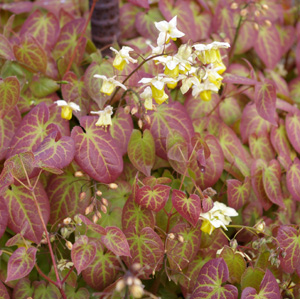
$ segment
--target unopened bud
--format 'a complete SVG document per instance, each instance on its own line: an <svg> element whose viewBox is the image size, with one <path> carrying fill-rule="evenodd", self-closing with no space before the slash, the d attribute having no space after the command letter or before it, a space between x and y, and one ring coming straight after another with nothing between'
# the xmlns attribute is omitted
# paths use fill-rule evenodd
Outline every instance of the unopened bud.
<svg viewBox="0 0 300 299"><path fill-rule="evenodd" d="M138 111L139 110L135 107L134 106L131 110L131 114L133 115L137 113Z"/></svg>
<svg viewBox="0 0 300 299"><path fill-rule="evenodd" d="M75 215L74 217L74 221L78 224L80 225L82 222L81 217L80 219L79 215Z"/></svg>
<svg viewBox="0 0 300 299"><path fill-rule="evenodd" d="M235 251L237 249L238 243L236 240L237 239L232 239L230 242L230 247Z"/></svg>
<svg viewBox="0 0 300 299"><path fill-rule="evenodd" d="M259 31L259 25L256 23L255 22L253 26L256 31Z"/></svg>
<svg viewBox="0 0 300 299"><path fill-rule="evenodd" d="M184 237L182 235L178 235L178 240L180 243L184 243Z"/></svg>
<svg viewBox="0 0 300 299"><path fill-rule="evenodd" d="M142 283L141 280L135 277L133 280L133 284L136 285L140 285L141 287Z"/></svg>
<svg viewBox="0 0 300 299"><path fill-rule="evenodd" d="M271 27L272 25L271 21L270 20L266 20L264 21L267 27Z"/></svg>
<svg viewBox="0 0 300 299"><path fill-rule="evenodd" d="M233 2L230 7L233 11L234 10L238 8L238 4L235 2Z"/></svg>
<svg viewBox="0 0 300 299"><path fill-rule="evenodd" d="M143 126L143 122L140 118L138 121L138 125L141 130Z"/></svg>
<svg viewBox="0 0 300 299"><path fill-rule="evenodd" d="M101 214L97 209L96 214L99 219L103 218L102 217Z"/></svg>
<svg viewBox="0 0 300 299"><path fill-rule="evenodd" d="M95 213L92 218L93 223L95 223L96 224L99 219L97 215Z"/></svg>
<svg viewBox="0 0 300 299"><path fill-rule="evenodd" d="M269 8L270 7L266 4L263 4L262 7L264 10L268 10Z"/></svg>
<svg viewBox="0 0 300 299"><path fill-rule="evenodd" d="M50 234L50 241L51 243L55 241L55 235L54 234Z"/></svg>
<svg viewBox="0 0 300 299"><path fill-rule="evenodd" d="M101 201L103 205L108 206L108 200L105 198L101 198Z"/></svg>
<svg viewBox="0 0 300 299"><path fill-rule="evenodd" d="M168 237L170 240L174 240L175 238L175 234L174 233L170 233L169 232Z"/></svg>
<svg viewBox="0 0 300 299"><path fill-rule="evenodd" d="M86 215L90 214L93 210L94 208L94 204L90 204L85 210L85 215Z"/></svg>
<svg viewBox="0 0 300 299"><path fill-rule="evenodd" d="M254 13L255 16L258 17L260 16L260 11L256 10Z"/></svg>
<svg viewBox="0 0 300 299"><path fill-rule="evenodd" d="M257 232L259 233L263 233L265 229L265 222L263 221L257 225L256 228Z"/></svg>
<svg viewBox="0 0 300 299"><path fill-rule="evenodd" d="M66 241L66 244L65 244L68 249L71 250L73 246L73 245L70 241Z"/></svg>
<svg viewBox="0 0 300 299"><path fill-rule="evenodd" d="M152 124L151 123L151 120L149 116L150 115L145 115L144 118L148 125Z"/></svg>
<svg viewBox="0 0 300 299"><path fill-rule="evenodd" d="M133 278L132 277L128 277L126 281L126 283L129 287L130 286L133 284Z"/></svg>
<svg viewBox="0 0 300 299"><path fill-rule="evenodd" d="M248 10L246 9L242 9L240 12L240 16L244 17L248 14Z"/></svg>
<svg viewBox="0 0 300 299"><path fill-rule="evenodd" d="M130 106L126 106L124 109L124 112L127 114L131 113L130 112Z"/></svg>
<svg viewBox="0 0 300 299"><path fill-rule="evenodd" d="M81 202L82 201L86 198L86 192L82 192L79 194L79 198Z"/></svg>
<svg viewBox="0 0 300 299"><path fill-rule="evenodd" d="M102 192L99 190L97 190L96 193L96 195L100 197L101 195L102 197Z"/></svg>
<svg viewBox="0 0 300 299"><path fill-rule="evenodd" d="M119 280L116 284L116 291L119 292L120 292L124 289L125 285L124 279Z"/></svg>
<svg viewBox="0 0 300 299"><path fill-rule="evenodd" d="M62 237L65 238L68 236L69 232L67 228L66 227L62 227L64 228L61 228L61 231L60 229Z"/></svg>
<svg viewBox="0 0 300 299"><path fill-rule="evenodd" d="M64 219L63 222L66 226L67 225L71 223L72 219L69 217L68 217Z"/></svg>
<svg viewBox="0 0 300 299"><path fill-rule="evenodd" d="M141 264L139 263L134 263L131 267L132 270L136 272L138 272L141 268Z"/></svg>
<svg viewBox="0 0 300 299"><path fill-rule="evenodd" d="M115 183L111 183L108 185L110 189L117 189L118 187L119 186Z"/></svg>
<svg viewBox="0 0 300 299"><path fill-rule="evenodd" d="M142 287L137 285L134 285L130 287L130 291L131 295L135 298L141 298L143 295L144 291Z"/></svg>
<svg viewBox="0 0 300 299"><path fill-rule="evenodd" d="M101 205L101 210L105 215L107 213L107 209L105 205Z"/></svg>
<svg viewBox="0 0 300 299"><path fill-rule="evenodd" d="M76 171L74 174L75 177L82 177L85 175L81 172L83 171Z"/></svg>

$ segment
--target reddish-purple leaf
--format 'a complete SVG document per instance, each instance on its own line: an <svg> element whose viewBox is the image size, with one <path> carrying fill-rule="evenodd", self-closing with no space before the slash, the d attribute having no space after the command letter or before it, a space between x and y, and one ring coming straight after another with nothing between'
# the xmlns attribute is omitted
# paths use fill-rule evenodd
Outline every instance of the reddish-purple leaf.
<svg viewBox="0 0 300 299"><path fill-rule="evenodd" d="M71 163L74 157L75 151L75 146L74 141L71 137L65 136L59 138L58 134L59 133L55 132L48 135L44 140L34 152L34 155L36 162L41 161L49 166L61 169L65 167Z"/></svg>
<svg viewBox="0 0 300 299"><path fill-rule="evenodd" d="M293 162L287 170L286 179L287 186L288 190L292 196L294 200L300 201L300 183L299 185L300 179L300 160L296 157Z"/></svg>
<svg viewBox="0 0 300 299"><path fill-rule="evenodd" d="M22 26L20 33L21 36L29 33L37 40L44 49L51 49L55 44L59 35L60 28L58 19L52 12L44 13L38 9L31 14L29 16L25 21Z"/></svg>
<svg viewBox="0 0 300 299"><path fill-rule="evenodd" d="M46 136L52 132L58 130L57 126L49 122L49 111L45 103L41 103L35 107L23 118L19 127L10 144L10 149L7 153L7 157L10 157L16 154L31 150L34 151L36 150Z"/></svg>
<svg viewBox="0 0 300 299"><path fill-rule="evenodd" d="M155 222L155 218L152 211L142 207L135 202L131 197L129 197L123 208L122 215L122 223L123 231L131 227L129 226L134 226L138 232L142 230L141 229L145 227L149 227L154 228Z"/></svg>
<svg viewBox="0 0 300 299"><path fill-rule="evenodd" d="M266 299L270 299L281 298L280 290L277 282L276 279L272 273L269 269L267 269L264 277L261 283L259 292L257 293L255 289L251 287L246 287L243 291L241 297L241 299L253 299L257 298Z"/></svg>
<svg viewBox="0 0 300 299"><path fill-rule="evenodd" d="M258 82L256 80L249 78L248 78L234 74L226 73L222 82L225 83L233 84L246 85L254 85Z"/></svg>
<svg viewBox="0 0 300 299"><path fill-rule="evenodd" d="M300 240L299 231L294 228L294 227L282 225L278 230L277 239L279 242L281 248L285 253L285 257L283 258L280 254L280 265L286 273L293 273L300 265Z"/></svg>
<svg viewBox="0 0 300 299"><path fill-rule="evenodd" d="M91 177L99 182L108 183L114 182L123 169L123 162L121 153L116 143L108 132L103 129L96 126L96 118L94 117L87 116L80 119L80 123L81 127L77 126L73 128L71 135L75 142L75 160L81 168L83 170ZM83 131L82 126L86 132Z"/></svg>
<svg viewBox="0 0 300 299"><path fill-rule="evenodd" d="M277 126L276 117L277 117L276 112L276 89L275 85L271 80L267 79L266 79L262 82L258 82L255 86L255 100L257 111L260 116L274 125Z"/></svg>
<svg viewBox="0 0 300 299"><path fill-rule="evenodd" d="M14 179L12 173L11 174L13 167L14 169L14 163L11 161L7 161L9 162L6 162L2 171L1 170L0 179L0 195L1 195L5 192L9 185L11 185L14 181Z"/></svg>
<svg viewBox="0 0 300 299"><path fill-rule="evenodd" d="M9 215L7 208L7 206L2 196L0 196L0 238L1 238L5 231L7 226Z"/></svg>
<svg viewBox="0 0 300 299"><path fill-rule="evenodd" d="M125 3L120 9L120 25L119 23L120 28L122 28L121 34L121 38L124 39L131 39L137 36L138 36L138 32L137 32L135 24L135 18L138 13L142 10L141 8L130 3Z"/></svg>
<svg viewBox="0 0 300 299"><path fill-rule="evenodd" d="M282 195L280 182L281 174L281 170L279 162L276 160L272 160L267 167L264 167L262 171L263 186L268 197L271 201L272 202L284 208L283 196Z"/></svg>
<svg viewBox="0 0 300 299"><path fill-rule="evenodd" d="M210 13L202 11L199 6L195 3L194 2L190 2L191 8L193 11L193 15L195 23L195 30L196 32L194 40L197 41L205 40L209 38L211 32L212 26L211 27L212 21L212 16Z"/></svg>
<svg viewBox="0 0 300 299"><path fill-rule="evenodd" d="M137 191L137 194L135 200L139 205L155 212L157 212L161 210L165 205L169 197L169 194L171 187L163 185L158 184L153 187L148 186L144 186Z"/></svg>
<svg viewBox="0 0 300 299"><path fill-rule="evenodd" d="M289 86L290 97L295 101L293 102L299 103L300 101L300 78L299 76L294 79L290 81L288 86Z"/></svg>
<svg viewBox="0 0 300 299"><path fill-rule="evenodd" d="M149 3L149 1L145 0L129 0L127 1L137 6L139 6L143 8L148 9L150 8Z"/></svg>
<svg viewBox="0 0 300 299"><path fill-rule="evenodd" d="M254 159L260 159L264 160L268 162L273 159L275 158L275 153L272 146L269 135L263 132L259 135L254 133L249 136L249 143L250 151Z"/></svg>
<svg viewBox="0 0 300 299"><path fill-rule="evenodd" d="M151 228L147 227L143 228L140 232L136 232L135 228L132 227L124 232L126 236L130 247L132 258L125 258L125 261L128 266L138 262L141 265L143 273L142 278L144 279L148 279L150 274L154 271L160 271L160 263L162 260L164 253L164 246L162 241L158 234Z"/></svg>
<svg viewBox="0 0 300 299"><path fill-rule="evenodd" d="M12 297L10 297L8 292L6 288L2 282L0 280L0 298L5 299L9 299Z"/></svg>
<svg viewBox="0 0 300 299"><path fill-rule="evenodd" d="M1 97L0 106L0 119L3 119L9 112L13 110L17 103L19 99L20 93L20 85L19 80L15 77L8 77L3 80L0 80L0 99Z"/></svg>
<svg viewBox="0 0 300 299"><path fill-rule="evenodd" d="M195 194L191 194L188 198L185 193L179 190L174 189L172 192L172 201L173 205L180 215L182 216L188 221L195 227L199 219L199 217L201 210L201 203L200 198Z"/></svg>
<svg viewBox="0 0 300 299"><path fill-rule="evenodd" d="M293 146L295 150L299 153L300 153L300 138L299 134L300 130L300 111L297 109L295 109L294 113L289 113L286 117L286 123L285 121L287 135L289 140Z"/></svg>
<svg viewBox="0 0 300 299"><path fill-rule="evenodd" d="M21 116L19 111L17 107L12 110L13 111L7 112L6 112L4 117L2 120L0 117L0 160L4 159L9 148L9 146L13 136L14 136L15 132L21 121Z"/></svg>
<svg viewBox="0 0 300 299"><path fill-rule="evenodd" d="M33 247L31 247L26 250L26 248L25 247L21 247L14 251L14 252L10 257L8 263L7 273L7 277L6 281L9 281L18 279L22 278L26 276L30 273L33 268L35 263L36 257L37 248Z"/></svg>
<svg viewBox="0 0 300 299"><path fill-rule="evenodd" d="M13 290L12 299L24 299L29 297L33 295L34 289L32 285L31 287L31 281L27 278L23 278L18 281Z"/></svg>
<svg viewBox="0 0 300 299"><path fill-rule="evenodd" d="M240 130L242 138L242 140L244 143L248 141L249 136L254 133L259 134L270 132L269 131L272 125L258 114L256 107L253 103L249 102L246 106L243 111L242 118L241 116Z"/></svg>
<svg viewBox="0 0 300 299"><path fill-rule="evenodd" d="M40 72L44 73L46 72L47 64L47 56L46 52L41 46L37 40L32 36L28 34L27 34L22 37L21 42L18 46L16 43L13 47L13 51L17 61L23 64L34 72Z"/></svg>
<svg viewBox="0 0 300 299"><path fill-rule="evenodd" d="M95 258L96 254L96 246L93 242L89 242L89 240L87 236L84 235L79 237L73 245L71 253L71 257L79 276L80 272L85 269L92 263Z"/></svg>
<svg viewBox="0 0 300 299"><path fill-rule="evenodd" d="M94 260L86 269L82 271L82 275L84 280L88 285L97 290L102 291L106 287L115 281L119 272L118 267L120 266L119 261L115 255L109 250L104 250L104 249L100 242L97 242L97 248L96 255Z"/></svg>
<svg viewBox="0 0 300 299"><path fill-rule="evenodd" d="M0 7L1 9L6 10L14 14L30 13L28 12L32 11L32 9L34 5L35 4L30 1L24 1L20 2L10 3L1 4Z"/></svg>
<svg viewBox="0 0 300 299"><path fill-rule="evenodd" d="M155 160L155 144L154 139L150 131L147 128L143 133L143 137L141 131L134 129L132 132L128 145L128 156L132 164L141 172L146 176L150 176L152 167L153 167Z"/></svg>
<svg viewBox="0 0 300 299"><path fill-rule="evenodd" d="M240 119L242 114L242 110L236 98L230 97L228 97L221 101L219 107L219 111L221 119L229 126L230 126L237 122L236 121Z"/></svg>
<svg viewBox="0 0 300 299"><path fill-rule="evenodd" d="M201 235L201 231L199 227L191 228L189 224L185 222L185 223L180 222L174 226L169 232L172 233L183 238L183 242L181 242L176 238L172 240L170 238L166 243L166 250L170 267L173 271L179 271L184 268L188 266L189 262L193 260L197 253L200 247Z"/></svg>
<svg viewBox="0 0 300 299"><path fill-rule="evenodd" d="M257 39L254 45L254 48L257 54L264 63L268 69L273 69L279 61L281 57L282 51L280 41L280 37L277 29L276 26L261 26L258 35Z"/></svg>
<svg viewBox="0 0 300 299"><path fill-rule="evenodd" d="M251 180L247 178L246 178L244 182L244 183L234 179L227 180L227 193L228 205L233 208L237 210L241 208L241 207L245 205L249 198L251 190Z"/></svg>
<svg viewBox="0 0 300 299"><path fill-rule="evenodd" d="M39 216L34 199L30 191L21 185L17 186L12 184L11 189L7 189L3 197L7 205L8 210L9 214L8 227L17 233L23 233L24 237L38 244L42 237L44 231ZM46 192L45 192L41 183L38 183L34 190L36 199L42 214L45 223L47 224L49 218L50 210L49 204Z"/></svg>
<svg viewBox="0 0 300 299"><path fill-rule="evenodd" d="M216 298L217 299L238 299L238 291L236 287L232 285L223 285L229 279L229 273L228 268L223 258L218 258L209 261L204 265L200 271L197 281L196 286L190 299Z"/></svg>
<svg viewBox="0 0 300 299"><path fill-rule="evenodd" d="M262 160L261 159L254 161L254 162L251 167L251 181L253 190L258 199L261 203L264 209L267 210L271 207L272 203L269 199L266 193L263 182L263 169L267 167L266 163Z"/></svg>
<svg viewBox="0 0 300 299"><path fill-rule="evenodd" d="M107 227L105 228L106 232L106 235L102 236L101 237L101 242L110 250L116 255L119 256L127 256L131 257L130 250L126 237L122 231L118 228L116 227Z"/></svg>
<svg viewBox="0 0 300 299"><path fill-rule="evenodd" d="M0 34L0 57L7 60L15 60L15 57L13 52L11 43L9 41L4 35Z"/></svg>
<svg viewBox="0 0 300 299"><path fill-rule="evenodd" d="M294 43L296 35L295 34L295 28L292 26L285 26L277 24L275 25L279 34L282 54L281 54L282 56L286 54L286 53L291 47Z"/></svg>
<svg viewBox="0 0 300 299"><path fill-rule="evenodd" d="M242 22L237 39L234 53L237 54L242 54L246 52L251 49L254 45L256 41L258 33L258 31L254 28L252 20L248 20L246 19Z"/></svg>

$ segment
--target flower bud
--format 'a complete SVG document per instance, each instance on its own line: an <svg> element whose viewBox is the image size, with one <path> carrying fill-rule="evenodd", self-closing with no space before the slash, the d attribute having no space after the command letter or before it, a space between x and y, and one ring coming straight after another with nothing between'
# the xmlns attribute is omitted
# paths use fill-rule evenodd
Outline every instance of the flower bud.
<svg viewBox="0 0 300 299"><path fill-rule="evenodd" d="M233 2L230 7L233 11L234 10L238 8L238 4L235 2Z"/></svg>
<svg viewBox="0 0 300 299"><path fill-rule="evenodd" d="M68 249L71 250L73 246L73 245L70 241L66 241L66 244L65 244Z"/></svg>
<svg viewBox="0 0 300 299"><path fill-rule="evenodd" d="M61 232L62 237L65 238L68 236L69 232L67 228L66 227L62 227L64 228L61 228L60 232Z"/></svg>
<svg viewBox="0 0 300 299"><path fill-rule="evenodd" d="M107 209L105 205L101 205L101 210L105 215L107 213Z"/></svg>
<svg viewBox="0 0 300 299"><path fill-rule="evenodd" d="M86 197L86 192L81 192L79 195L80 202L84 200Z"/></svg>
<svg viewBox="0 0 300 299"><path fill-rule="evenodd" d="M81 217L80 219L79 215L75 215L74 217L74 221L78 224L80 225L82 222Z"/></svg>
<svg viewBox="0 0 300 299"><path fill-rule="evenodd" d="M270 7L266 4L263 4L262 7L264 10L268 10L269 8Z"/></svg>
<svg viewBox="0 0 300 299"><path fill-rule="evenodd" d="M265 223L263 220L262 222L257 225L256 227L256 231L259 233L263 233L265 229L266 224Z"/></svg>
<svg viewBox="0 0 300 299"><path fill-rule="evenodd" d="M102 217L101 214L97 209L96 214L99 219L103 218Z"/></svg>
<svg viewBox="0 0 300 299"><path fill-rule="evenodd" d="M178 240L180 243L184 243L184 237L182 235L178 235Z"/></svg>
<svg viewBox="0 0 300 299"><path fill-rule="evenodd" d="M108 200L105 198L101 198L101 201L104 206L108 206Z"/></svg>
<svg viewBox="0 0 300 299"><path fill-rule="evenodd" d="M126 283L129 287L130 286L133 284L133 278L132 277L128 277Z"/></svg>
<svg viewBox="0 0 300 299"><path fill-rule="evenodd" d="M143 122L140 118L138 121L138 125L141 130L143 126Z"/></svg>
<svg viewBox="0 0 300 299"><path fill-rule="evenodd" d="M131 113L130 112L130 106L126 106L124 109L124 112L127 114Z"/></svg>
<svg viewBox="0 0 300 299"><path fill-rule="evenodd" d="M133 115L137 113L138 111L137 107L133 107L131 110L131 114Z"/></svg>
<svg viewBox="0 0 300 299"><path fill-rule="evenodd" d="M242 9L240 12L240 16L244 17L248 14L248 10L246 9Z"/></svg>
<svg viewBox="0 0 300 299"><path fill-rule="evenodd" d="M261 16L260 15L260 11L256 10L255 9L254 15L257 17Z"/></svg>
<svg viewBox="0 0 300 299"><path fill-rule="evenodd" d="M85 210L85 215L86 215L90 214L93 210L94 208L94 204L93 203L89 205Z"/></svg>
<svg viewBox="0 0 300 299"><path fill-rule="evenodd" d="M175 234L173 233L169 233L168 235L168 239L173 240L175 239Z"/></svg>
<svg viewBox="0 0 300 299"><path fill-rule="evenodd" d="M271 21L270 20L266 20L264 21L267 27L271 27L272 25Z"/></svg>
<svg viewBox="0 0 300 299"><path fill-rule="evenodd" d="M96 193L96 195L100 197L101 195L102 197L102 192L99 190L97 190Z"/></svg>
<svg viewBox="0 0 300 299"><path fill-rule="evenodd" d="M152 124L151 123L151 120L149 116L150 115L145 115L144 118L148 125Z"/></svg>
<svg viewBox="0 0 300 299"><path fill-rule="evenodd" d="M130 288L130 292L133 297L136 298L141 298L143 295L144 291L142 287L138 285L132 285Z"/></svg>
<svg viewBox="0 0 300 299"><path fill-rule="evenodd" d="M253 26L256 31L259 31L259 25L256 23L255 22Z"/></svg>
<svg viewBox="0 0 300 299"><path fill-rule="evenodd" d="M66 226L67 225L71 223L72 219L69 217L68 217L64 219L63 222Z"/></svg>
<svg viewBox="0 0 300 299"><path fill-rule="evenodd" d="M84 175L82 171L76 171L74 174L75 177L83 177Z"/></svg>
<svg viewBox="0 0 300 299"><path fill-rule="evenodd" d="M116 284L116 291L119 292L120 292L124 289L125 285L124 279L120 279Z"/></svg>
<svg viewBox="0 0 300 299"><path fill-rule="evenodd" d="M110 189L114 189L113 190L118 188L118 185L115 183L111 183L108 185Z"/></svg>
<svg viewBox="0 0 300 299"><path fill-rule="evenodd" d="M99 219L97 215L95 213L92 218L93 223L95 223L96 224Z"/></svg>

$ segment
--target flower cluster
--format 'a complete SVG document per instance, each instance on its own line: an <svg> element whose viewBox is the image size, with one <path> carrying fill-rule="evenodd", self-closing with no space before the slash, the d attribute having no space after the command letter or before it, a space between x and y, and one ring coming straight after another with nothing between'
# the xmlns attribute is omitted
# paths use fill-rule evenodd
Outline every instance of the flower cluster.
<svg viewBox="0 0 300 299"><path fill-rule="evenodd" d="M200 213L200 218L202 222L201 230L206 233L210 234L217 228L221 227L227 230L226 225L229 225L231 221L231 217L239 216L235 209L228 207L224 204L216 201L214 204L213 208L209 211L205 213Z"/></svg>

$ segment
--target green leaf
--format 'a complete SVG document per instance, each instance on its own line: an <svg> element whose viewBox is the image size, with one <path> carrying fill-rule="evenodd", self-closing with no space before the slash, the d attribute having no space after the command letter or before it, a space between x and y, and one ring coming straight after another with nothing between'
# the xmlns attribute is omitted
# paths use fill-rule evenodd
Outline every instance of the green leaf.
<svg viewBox="0 0 300 299"><path fill-rule="evenodd" d="M65 293L68 299L88 299L90 298L90 294L88 290L85 288L79 288L78 290L74 287L67 285L65 287Z"/></svg>
<svg viewBox="0 0 300 299"><path fill-rule="evenodd" d="M250 266L246 269L241 278L241 286L242 290L246 288L246 287L250 287L255 288L258 293L260 286L262 280L264 276L264 272L262 269L258 268L254 268Z"/></svg>
<svg viewBox="0 0 300 299"><path fill-rule="evenodd" d="M155 160L155 146L154 139L150 131L146 129L143 133L143 137L140 131L135 129L132 132L128 145L128 155L130 160L135 167L140 171L147 176L150 176L152 167L153 167Z"/></svg>
<svg viewBox="0 0 300 299"><path fill-rule="evenodd" d="M45 97L55 92L60 89L60 87L53 79L45 77L39 77L35 79L30 83L30 90L32 91L33 95L40 98Z"/></svg>

